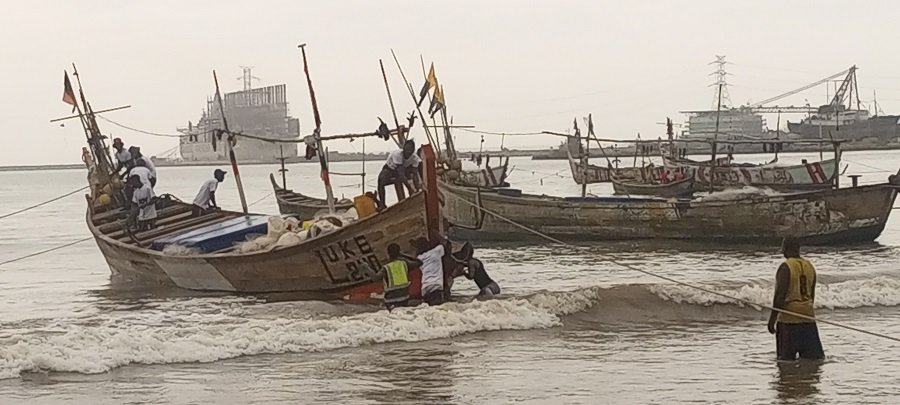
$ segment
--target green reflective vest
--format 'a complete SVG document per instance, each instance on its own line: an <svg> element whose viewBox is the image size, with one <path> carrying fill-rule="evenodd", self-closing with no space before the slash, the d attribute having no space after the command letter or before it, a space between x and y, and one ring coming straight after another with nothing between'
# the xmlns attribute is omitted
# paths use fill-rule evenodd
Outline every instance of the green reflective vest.
<svg viewBox="0 0 900 405"><path fill-rule="evenodd" d="M400 259L389 262L383 266L385 273L384 288L385 292L400 289L406 289L409 285L407 264L404 260Z"/></svg>

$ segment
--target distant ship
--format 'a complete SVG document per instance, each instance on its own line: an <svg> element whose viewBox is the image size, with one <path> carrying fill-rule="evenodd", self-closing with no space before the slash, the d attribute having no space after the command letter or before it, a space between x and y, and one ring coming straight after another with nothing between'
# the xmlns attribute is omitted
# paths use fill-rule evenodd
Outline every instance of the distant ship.
<svg viewBox="0 0 900 405"><path fill-rule="evenodd" d="M861 108L855 75L856 67L854 66L847 71L847 75L829 104L820 106L815 113L799 122L794 123L788 122L789 133L796 134L802 139L836 138L885 145L900 140L900 115L870 116L868 110ZM856 108L852 109L855 100ZM843 105L847 98L847 106ZM877 115L877 102L875 108Z"/></svg>
<svg viewBox="0 0 900 405"><path fill-rule="evenodd" d="M299 139L300 126L299 119L290 116L286 99L286 84L281 84L258 88L249 88L249 81L245 80L245 90L223 94L223 104L229 128L234 131L240 131L267 138L289 140ZM180 155L184 162L210 162L227 161L225 139L216 139L212 130L222 128L220 104L213 98L207 98L207 104L197 124L189 122L187 128L177 128L181 135L179 145ZM275 162L279 157L292 158L297 157L297 146L293 143L275 143L246 138L238 138L234 151L238 161L261 162Z"/></svg>

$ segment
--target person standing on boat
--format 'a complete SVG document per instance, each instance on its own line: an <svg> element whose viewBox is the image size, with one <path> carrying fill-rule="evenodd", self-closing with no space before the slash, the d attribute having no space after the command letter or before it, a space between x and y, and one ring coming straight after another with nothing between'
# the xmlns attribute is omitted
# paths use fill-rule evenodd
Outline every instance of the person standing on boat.
<svg viewBox="0 0 900 405"><path fill-rule="evenodd" d="M113 143L113 147L115 151L115 156L117 161L117 165L114 171L117 173L123 169L130 169L132 162L132 157L129 151L125 149L123 141L119 138L114 138Z"/></svg>
<svg viewBox="0 0 900 405"><path fill-rule="evenodd" d="M131 146L128 151L131 155L135 166L137 166L139 162L143 162L143 166L149 170L149 175L148 177L151 187L155 188L157 180L157 174L155 166L151 159L144 157L141 152L139 147L135 146Z"/></svg>
<svg viewBox="0 0 900 405"><path fill-rule="evenodd" d="M387 248L389 262L383 266L381 270L384 284L384 304L387 309L390 310L396 307L407 306L409 298L409 280L408 271L409 267L418 267L422 264L418 259L401 254L400 246L395 243L391 243Z"/></svg>
<svg viewBox="0 0 900 405"><path fill-rule="evenodd" d="M126 180L124 192L125 192L126 200L130 205L133 201L133 195L134 191L144 185L146 185L152 188L152 185L150 181L150 170L145 166L143 161L131 159L133 166L130 167L126 175ZM134 183L129 180L134 176L139 177L140 183Z"/></svg>
<svg viewBox="0 0 900 405"><path fill-rule="evenodd" d="M418 176L418 170L421 160L415 152L415 143L411 140L407 140L404 144L402 149L391 152L388 157L378 177L378 186L379 208L386 208L386 192L385 190L387 185L401 184L405 185L411 195L415 191L408 181L413 179L415 189L420 188L420 180Z"/></svg>
<svg viewBox="0 0 900 405"><path fill-rule="evenodd" d="M800 359L824 359L824 353L815 320L814 303L815 296L816 274L814 266L807 260L800 256L800 244L797 239L789 237L783 240L782 247L783 254L786 259L777 270L773 307L779 309L806 316L802 317L776 311L771 312L768 324L768 331L776 336L776 348L778 360L795 360L799 354Z"/></svg>
<svg viewBox="0 0 900 405"><path fill-rule="evenodd" d="M129 179L134 185L133 198L132 200L133 204L132 209L137 211L136 218L136 228L142 231L152 229L155 224L157 213L155 206L155 194L152 188L149 184L143 183L139 176L134 175Z"/></svg>
<svg viewBox="0 0 900 405"><path fill-rule="evenodd" d="M198 217L206 214L214 210L218 210L219 208L216 202L215 193L217 189L218 183L223 183L226 172L220 169L215 169L213 178L205 181L198 192L193 202L193 216Z"/></svg>
<svg viewBox="0 0 900 405"><path fill-rule="evenodd" d="M422 274L421 289L423 300L430 305L440 305L445 301L444 290L444 285L445 281L444 274L443 261L445 249L443 244L439 242L433 242L423 237L416 239L417 259L421 262L420 269Z"/></svg>

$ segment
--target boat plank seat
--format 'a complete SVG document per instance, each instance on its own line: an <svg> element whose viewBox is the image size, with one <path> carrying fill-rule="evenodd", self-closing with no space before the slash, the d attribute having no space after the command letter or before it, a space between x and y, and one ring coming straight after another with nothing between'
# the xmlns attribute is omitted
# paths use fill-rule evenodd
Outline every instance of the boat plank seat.
<svg viewBox="0 0 900 405"><path fill-rule="evenodd" d="M184 218L184 213L191 213L191 208L181 205L165 208L159 211L157 219L157 224L167 223L171 222L170 218L175 217ZM118 221L97 226L98 229L101 233L108 234L121 230L126 218L125 217L117 219Z"/></svg>
<svg viewBox="0 0 900 405"><path fill-rule="evenodd" d="M204 226L214 222L222 220L229 216L219 213L212 213L196 217L162 226L157 226L153 229L135 234L135 238L141 241L153 240L159 237L170 235L188 229L193 229L195 225L199 225ZM114 235L109 235L120 241L128 243L133 241L129 235L123 230Z"/></svg>
<svg viewBox="0 0 900 405"><path fill-rule="evenodd" d="M98 214L92 215L92 220L95 225L112 220L116 220L120 216L126 216L128 211L123 208L125 207L119 207L119 208L111 210Z"/></svg>

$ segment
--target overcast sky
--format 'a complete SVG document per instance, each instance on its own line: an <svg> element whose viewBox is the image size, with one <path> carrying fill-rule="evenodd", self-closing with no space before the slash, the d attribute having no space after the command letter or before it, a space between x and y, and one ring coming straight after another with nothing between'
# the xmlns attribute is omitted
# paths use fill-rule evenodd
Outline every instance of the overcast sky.
<svg viewBox="0 0 900 405"><path fill-rule="evenodd" d="M593 113L598 135L615 138L662 136L667 115L683 122L680 110L710 108L714 98L710 63L716 54L727 55L731 98L735 105L763 99L826 77L857 63L861 97L868 102L877 88L879 105L887 114L900 114L900 66L896 50L898 2L867 2L863 7L840 1L683 1L624 2L588 1L316 1L216 1L20 1L7 3L0 17L3 128L0 164L78 163L84 135L75 120L62 127L47 122L70 111L61 101L63 70L77 63L87 95L96 109L130 104L133 108L108 114L110 119L144 130L168 133L197 119L213 89L211 70L218 70L223 91L240 90L241 65L252 65L261 85L286 83L292 114L301 118L302 134L311 131L311 112L297 44L306 42L325 133L375 130L379 116L389 121L390 113L377 60L384 58L394 96L402 116L413 107L389 53L393 47L417 90L423 82L418 54L435 63L438 79L445 86L448 108L456 124L470 124L489 131L567 130L574 117ZM101 121L101 128L154 155L176 146L178 140L132 133ZM508 147L552 146L560 141L551 137L518 137L505 140ZM780 104L825 103L825 89L821 86ZM478 149L479 136L457 131L460 149ZM331 144L332 150L355 151L359 142ZM368 142L368 150L387 150L391 144ZM486 147L499 147L499 137L486 137Z"/></svg>

